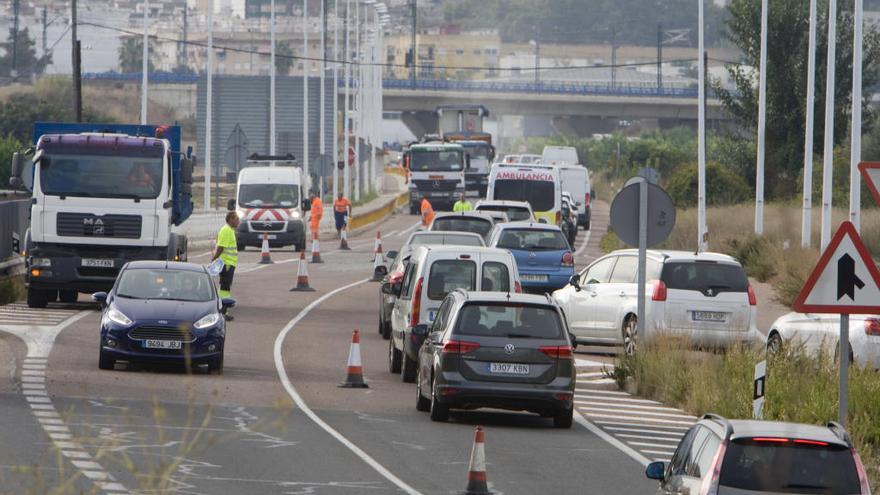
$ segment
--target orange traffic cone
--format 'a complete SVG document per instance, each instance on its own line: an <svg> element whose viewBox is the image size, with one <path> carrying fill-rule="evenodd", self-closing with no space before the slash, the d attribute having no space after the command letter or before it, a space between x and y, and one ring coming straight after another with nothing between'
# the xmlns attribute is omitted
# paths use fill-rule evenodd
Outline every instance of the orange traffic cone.
<svg viewBox="0 0 880 495"><path fill-rule="evenodd" d="M261 255L261 259L260 264L272 264L273 262L271 258L270 253L268 238L268 234L264 233L262 238Z"/></svg>
<svg viewBox="0 0 880 495"><path fill-rule="evenodd" d="M379 254L382 255L382 258L384 262L384 258L382 246L381 232L377 231L376 239L375 241L374 248L374 252Z"/></svg>
<svg viewBox="0 0 880 495"><path fill-rule="evenodd" d="M468 495L487 494L491 493L488 488L487 480L484 444L484 433L481 426L477 426L475 430L475 436L470 459L467 488L463 494Z"/></svg>
<svg viewBox="0 0 880 495"><path fill-rule="evenodd" d="M289 291L312 291L316 290L309 286L309 276L307 270L307 264L305 258L305 252L304 250L300 252L300 259L298 264L297 279L297 285Z"/></svg>
<svg viewBox="0 0 880 495"><path fill-rule="evenodd" d="M387 267L384 264L383 259L381 253L376 252L374 256L374 271L372 281L381 281L387 275L388 271Z"/></svg>
<svg viewBox="0 0 880 495"><path fill-rule="evenodd" d="M347 237L347 232L348 228L347 224L343 226L340 232L340 243L339 250L351 250L348 244Z"/></svg>
<svg viewBox="0 0 880 495"><path fill-rule="evenodd" d="M312 256L310 263L323 263L320 253L320 247L318 239L313 239L312 246Z"/></svg>
<svg viewBox="0 0 880 495"><path fill-rule="evenodd" d="M347 372L345 380L337 386L341 388L369 388L365 382L363 376L363 370L359 346L360 339L359 336L359 329L354 329L353 333L347 365Z"/></svg>

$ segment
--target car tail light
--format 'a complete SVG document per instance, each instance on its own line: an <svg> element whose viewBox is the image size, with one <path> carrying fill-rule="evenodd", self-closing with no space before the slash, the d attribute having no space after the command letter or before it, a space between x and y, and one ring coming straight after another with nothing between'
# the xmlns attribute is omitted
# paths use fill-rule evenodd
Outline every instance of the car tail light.
<svg viewBox="0 0 880 495"><path fill-rule="evenodd" d="M585 197L584 206L586 207L590 207L591 195L588 191L586 194L585 192Z"/></svg>
<svg viewBox="0 0 880 495"><path fill-rule="evenodd" d="M480 348L480 344L472 342L453 340L445 342L442 348L442 354L466 354Z"/></svg>
<svg viewBox="0 0 880 495"><path fill-rule="evenodd" d="M410 325L411 327L415 327L419 323L420 311L421 295L424 278L420 277L416 284L414 292L411 312Z"/></svg>
<svg viewBox="0 0 880 495"><path fill-rule="evenodd" d="M871 493L870 486L866 472L866 471L859 455L855 450L856 449L851 449L859 480L860 486L860 491L861 495L870 495Z"/></svg>
<svg viewBox="0 0 880 495"><path fill-rule="evenodd" d="M711 475L704 479L700 492L701 495L717 495L721 467L724 455L728 446L729 440L724 440L715 455L712 462L710 470Z"/></svg>
<svg viewBox="0 0 880 495"><path fill-rule="evenodd" d="M556 225L561 225L561 213L559 210L555 215L555 221Z"/></svg>
<svg viewBox="0 0 880 495"><path fill-rule="evenodd" d="M565 252L562 257L561 262L562 266L573 266L574 262L574 260L573 256L571 252Z"/></svg>
<svg viewBox="0 0 880 495"><path fill-rule="evenodd" d="M515 293L522 293L522 287L520 282L519 281L515 281L514 287L515 291Z"/></svg>
<svg viewBox="0 0 880 495"><path fill-rule="evenodd" d="M865 330L865 334L875 336L880 336L880 319L874 318L869 318L864 321Z"/></svg>
<svg viewBox="0 0 880 495"><path fill-rule="evenodd" d="M571 346L542 346L538 349L549 357L556 359L573 359L573 352Z"/></svg>
<svg viewBox="0 0 880 495"><path fill-rule="evenodd" d="M667 287L664 282L659 280L655 280L651 299L653 301L662 302L667 300Z"/></svg>
<svg viewBox="0 0 880 495"><path fill-rule="evenodd" d="M753 437L751 440L755 442L778 443L786 443L790 440L786 438L775 437Z"/></svg>
<svg viewBox="0 0 880 495"><path fill-rule="evenodd" d="M750 284L748 287L748 297L749 305L751 306L755 306L757 305L757 301L756 294L753 287Z"/></svg>
<svg viewBox="0 0 880 495"><path fill-rule="evenodd" d="M811 440L800 439L796 439L795 438L794 443L799 444L811 445L816 446L820 446L827 447L829 444L826 442Z"/></svg>

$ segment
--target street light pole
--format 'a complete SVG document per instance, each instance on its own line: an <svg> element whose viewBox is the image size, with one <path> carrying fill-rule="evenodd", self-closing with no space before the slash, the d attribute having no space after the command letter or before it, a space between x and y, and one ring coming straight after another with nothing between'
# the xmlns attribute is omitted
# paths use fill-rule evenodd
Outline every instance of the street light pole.
<svg viewBox="0 0 880 495"><path fill-rule="evenodd" d="M834 113L835 84L836 44L836 28L837 6L836 0L829 0L826 73L826 85L824 131L823 172L823 189L822 196L823 200L820 248L823 252L830 241L831 231L831 224L833 155Z"/></svg>
<svg viewBox="0 0 880 495"><path fill-rule="evenodd" d="M355 201L360 201L361 183L360 143L361 127L362 98L363 88L361 76L362 76L362 55L360 49L360 10L361 0L357 0L355 7L355 48L356 64L354 68L357 72L357 91L354 98L354 135L355 175L355 188L354 195Z"/></svg>
<svg viewBox="0 0 880 495"><path fill-rule="evenodd" d="M817 0L810 0L809 13L808 71L807 76L807 90L804 157L803 210L802 223L802 247L809 248L811 244L811 214L812 192L813 155L815 88L815 71L817 14Z"/></svg>
<svg viewBox="0 0 880 495"><path fill-rule="evenodd" d="M334 0L334 5L333 9L334 15L334 22L333 31L334 35L333 56L334 61L332 65L333 67L333 130L332 134L333 178L333 197L336 198L340 189L338 184L339 176L339 171L337 165L339 158L338 141L339 137L338 132L338 77L339 55L339 9L338 0Z"/></svg>
<svg viewBox="0 0 880 495"><path fill-rule="evenodd" d="M203 152L205 156L204 161L205 165L204 176L204 210L210 210L210 190L212 169L211 165L212 137L212 104L213 54L213 0L208 0L207 7L208 11L207 15L208 33L207 61L206 74L206 105L205 148Z"/></svg>
<svg viewBox="0 0 880 495"><path fill-rule="evenodd" d="M346 7L344 27L344 55L343 59L345 63L344 70L344 105L343 126L344 148L343 152L344 170L344 189L346 197L352 197L351 184L351 166L349 162L350 138L350 128L349 119L351 110L350 106L352 67L350 61L351 54L350 45L350 32L349 17L351 0L346 0Z"/></svg>
<svg viewBox="0 0 880 495"><path fill-rule="evenodd" d="M760 51L759 86L759 98L758 121L756 181L755 228L755 233L759 235L763 234L764 207L765 153L766 129L766 92L767 66L767 34L768 12L768 0L762 0L761 17Z"/></svg>
<svg viewBox="0 0 880 495"><path fill-rule="evenodd" d="M148 55L149 51L148 36L149 12L149 0L144 0L143 27L142 56L142 76L141 99L141 110L140 121L141 125L147 125L148 83Z"/></svg>
<svg viewBox="0 0 880 495"><path fill-rule="evenodd" d="M303 169L306 177L310 177L309 168L309 90L308 86L309 70L308 22L308 0L303 0L303 19L302 21L304 50L303 53L303 66L304 70L303 75ZM314 188L314 184L310 184L310 188Z"/></svg>
<svg viewBox="0 0 880 495"><path fill-rule="evenodd" d="M706 191L705 187L706 173L705 122L706 118L705 111L705 103L706 99L705 86L704 28L704 0L698 0L698 49L699 53L698 62L698 241L697 245L700 252L708 250L708 230L706 216Z"/></svg>
<svg viewBox="0 0 880 495"><path fill-rule="evenodd" d="M863 22L863 0L855 0L854 5L853 59L851 117L851 151L850 174L850 220L858 232L860 228L860 194L861 190L860 173L858 166L861 159L862 101L862 78Z"/></svg>
<svg viewBox="0 0 880 495"><path fill-rule="evenodd" d="M269 146L269 154L273 156L276 155L276 33L275 10L275 0L271 0L270 5L270 69L270 113Z"/></svg>
<svg viewBox="0 0 880 495"><path fill-rule="evenodd" d="M325 30L325 4L326 0L320 0L321 4L320 11L320 45L321 59L319 63L320 68L319 111L319 142L321 162L319 193L322 199L324 195L324 187L326 159L327 158L325 136L325 94L326 48L325 39L326 35Z"/></svg>

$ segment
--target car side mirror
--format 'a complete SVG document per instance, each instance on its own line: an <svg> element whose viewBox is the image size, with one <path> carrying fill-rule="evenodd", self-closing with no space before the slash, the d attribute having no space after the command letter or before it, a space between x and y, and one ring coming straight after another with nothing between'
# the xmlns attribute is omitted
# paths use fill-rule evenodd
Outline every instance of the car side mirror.
<svg viewBox="0 0 880 495"><path fill-rule="evenodd" d="M383 283L381 289L382 293L389 295L398 296L400 292L401 286L401 282L393 283L385 282L387 283Z"/></svg>
<svg viewBox="0 0 880 495"><path fill-rule="evenodd" d="M390 259L396 259L398 254L398 251L394 250L389 250L386 254L386 256Z"/></svg>
<svg viewBox="0 0 880 495"><path fill-rule="evenodd" d="M108 295L106 292L96 292L91 295L92 300L103 305L106 303Z"/></svg>
<svg viewBox="0 0 880 495"><path fill-rule="evenodd" d="M417 325L412 328L412 334L416 336L423 337L427 337L429 333L428 326L424 324L419 324L421 325Z"/></svg>
<svg viewBox="0 0 880 495"><path fill-rule="evenodd" d="M236 209L237 203L236 205L236 201L234 198L230 198L227 202L227 210L229 211L233 211Z"/></svg>
<svg viewBox="0 0 880 495"><path fill-rule="evenodd" d="M221 308L224 310L234 307L236 304L236 300L232 298L222 298L221 301Z"/></svg>
<svg viewBox="0 0 880 495"><path fill-rule="evenodd" d="M581 289L579 282L580 277L578 274L574 274L570 277L569 281L569 285L570 285L575 289L578 293Z"/></svg>
<svg viewBox="0 0 880 495"><path fill-rule="evenodd" d="M666 463L661 461L657 461L651 463L647 465L645 472L646 478L662 481L665 477Z"/></svg>

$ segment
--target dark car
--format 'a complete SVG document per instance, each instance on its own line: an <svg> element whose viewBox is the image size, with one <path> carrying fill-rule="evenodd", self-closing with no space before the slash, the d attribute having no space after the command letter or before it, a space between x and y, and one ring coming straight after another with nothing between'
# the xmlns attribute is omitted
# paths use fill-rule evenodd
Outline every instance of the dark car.
<svg viewBox="0 0 880 495"><path fill-rule="evenodd" d="M133 362L138 361L200 365L207 365L210 372L222 373L226 325L223 313L236 302L232 299L220 299L210 276L203 266L190 263L158 261L136 261L124 265L110 293L96 292L92 298L103 305L100 327L99 369L113 369L117 361Z"/></svg>
<svg viewBox="0 0 880 495"><path fill-rule="evenodd" d="M749 420L730 420L708 413L684 435L669 463L653 462L646 467L646 477L660 481L659 494L710 493L719 495L758 494L803 494L870 495L870 489L864 467L846 431L839 423L829 423L826 427L795 423Z"/></svg>
<svg viewBox="0 0 880 495"><path fill-rule="evenodd" d="M423 326L418 330L429 335L420 350L417 383L417 410L429 412L433 421L447 421L450 409L473 409L486 407L533 412L552 419L556 428L570 428L573 418L573 396L576 380L572 345L562 313L549 296L544 296L491 292L468 292L460 289L450 293L443 302L431 327Z"/></svg>

